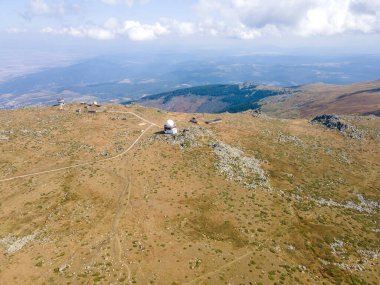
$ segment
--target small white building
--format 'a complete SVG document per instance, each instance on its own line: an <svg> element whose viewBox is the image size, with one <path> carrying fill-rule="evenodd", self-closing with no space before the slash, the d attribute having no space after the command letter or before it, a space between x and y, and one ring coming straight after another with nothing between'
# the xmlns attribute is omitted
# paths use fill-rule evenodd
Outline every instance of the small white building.
<svg viewBox="0 0 380 285"><path fill-rule="evenodd" d="M59 110L63 110L63 106L65 105L65 100L63 98L59 98L58 100L57 98L57 104L53 106L59 106Z"/></svg>
<svg viewBox="0 0 380 285"><path fill-rule="evenodd" d="M165 123L164 128L164 133L167 134L171 134L173 135L178 133L178 132L175 122L173 120L169 120Z"/></svg>

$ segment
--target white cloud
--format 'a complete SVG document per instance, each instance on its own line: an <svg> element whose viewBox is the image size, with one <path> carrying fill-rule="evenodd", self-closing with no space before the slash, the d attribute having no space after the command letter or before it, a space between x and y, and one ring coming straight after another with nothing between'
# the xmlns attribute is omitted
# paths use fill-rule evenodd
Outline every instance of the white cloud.
<svg viewBox="0 0 380 285"><path fill-rule="evenodd" d="M55 29L51 27L46 27L41 30L42 33L52 34L63 35L67 35L81 38L86 37L99 40L110 40L115 38L115 34L114 34L110 31L106 29L94 27L88 28L80 26L81 27L66 27L58 29Z"/></svg>
<svg viewBox="0 0 380 285"><path fill-rule="evenodd" d="M32 13L39 15L44 14L50 13L49 12L50 10L48 4L43 0L31 0L30 2L30 6Z"/></svg>
<svg viewBox="0 0 380 285"><path fill-rule="evenodd" d="M156 39L160 36L169 34L170 32L168 28L159 23L156 23L152 25L142 24L140 22L134 21L125 21L122 30L119 32L122 34L127 34L130 39L136 41L152 40Z"/></svg>
<svg viewBox="0 0 380 285"><path fill-rule="evenodd" d="M15 34L26 33L27 31L27 29L23 28L13 27L9 27L11 28L7 28L5 31L10 34Z"/></svg>
<svg viewBox="0 0 380 285"><path fill-rule="evenodd" d="M85 29L85 34L90 38L101 40L110 40L115 38L115 34L113 32L106 29L100 28L91 28L86 30Z"/></svg>
<svg viewBox="0 0 380 285"><path fill-rule="evenodd" d="M134 20L120 21L115 18L110 18L102 25L98 25L60 28L56 29L50 28L43 29L42 32L69 35L77 37L86 37L103 40L108 40L120 37L125 37L133 41L141 41L154 40L170 34L183 37L197 35L207 37L232 38L250 40L260 37L266 37L294 35L305 37L319 35L327 36L351 33L380 33L380 0L268 0L264 2L260 0L199 0L195 10L196 16L193 21L182 21L175 19L162 18L154 23L144 23ZM51 0L30 0L38 6L41 14L43 11L51 13L53 5ZM124 3L131 6L137 3L144 3L148 0L101 0L104 4L115 5ZM47 3L51 3L47 8L43 5Z"/></svg>
<svg viewBox="0 0 380 285"><path fill-rule="evenodd" d="M187 22L179 22L177 28L178 26L178 30L180 34L181 35L185 35L183 36L190 35L191 35L195 33L196 32L196 28L194 24L195 23Z"/></svg>
<svg viewBox="0 0 380 285"><path fill-rule="evenodd" d="M79 12L82 8L81 9L81 4L76 3L75 1L67 0L29 0L27 7L27 9L23 14L24 17L28 19L32 18L34 16L52 16L54 17L59 16L63 16L67 14L75 13Z"/></svg>
<svg viewBox="0 0 380 285"><path fill-rule="evenodd" d="M110 5L126 4L131 7L132 6L137 3L144 4L148 3L150 1L148 0L100 0L101 2L105 4Z"/></svg>
<svg viewBox="0 0 380 285"><path fill-rule="evenodd" d="M279 34L292 34L304 36L321 35L333 35L353 32L366 33L375 33L380 32L380 1L376 0L265 0L265 2L258 0L199 0L197 6L197 10L201 18L204 23L214 23L213 28L213 33L245 39L251 39L260 36Z"/></svg>
<svg viewBox="0 0 380 285"><path fill-rule="evenodd" d="M298 30L299 34L308 36L317 34L326 35L343 34L341 33L352 32L371 33L380 31L380 23L379 19L380 15L380 6L372 10L373 13L368 13L364 11L357 11L353 8L353 4L358 3L358 1L333 1L329 2L323 1L319 2L325 2L324 5L318 5L309 9L299 23ZM367 7L371 7L370 3L367 3Z"/></svg>
<svg viewBox="0 0 380 285"><path fill-rule="evenodd" d="M157 23L151 25L149 24L142 24L137 21L125 21L124 23L120 24L118 20L114 18L110 18L101 26L90 26L68 27L58 28L46 27L41 30L42 33L57 34L64 35L68 35L76 37L86 37L101 40L110 40L115 38L119 36L127 36L130 40L135 41L140 41L153 40L170 33L169 28L157 22Z"/></svg>
<svg viewBox="0 0 380 285"><path fill-rule="evenodd" d="M227 23L222 21L206 21L197 25L197 33L206 36L221 37L238 38L247 40L256 38L262 36L262 31L256 29L252 29L241 23L237 23L233 25ZM270 27L265 28L270 30Z"/></svg>
<svg viewBox="0 0 380 285"><path fill-rule="evenodd" d="M195 23L188 21L182 22L175 19L173 19L163 18L162 20L161 18L161 23L167 27L170 27L170 31L171 30L175 33L181 36L188 36L197 33L198 29L198 25Z"/></svg>
<svg viewBox="0 0 380 285"><path fill-rule="evenodd" d="M43 28L39 31L42 33L51 34L55 33L55 30L53 28L49 27L44 27L46 28Z"/></svg>
<svg viewBox="0 0 380 285"><path fill-rule="evenodd" d="M120 84L133 84L133 81L131 79L125 78L127 79L124 79L118 82Z"/></svg>
<svg viewBox="0 0 380 285"><path fill-rule="evenodd" d="M115 18L110 18L103 24L104 28L115 31L115 30L119 29L119 21Z"/></svg>

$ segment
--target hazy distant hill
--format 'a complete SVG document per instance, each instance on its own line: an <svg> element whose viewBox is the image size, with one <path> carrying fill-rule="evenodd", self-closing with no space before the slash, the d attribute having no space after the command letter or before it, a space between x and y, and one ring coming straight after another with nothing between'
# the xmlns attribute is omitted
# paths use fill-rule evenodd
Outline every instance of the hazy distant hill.
<svg viewBox="0 0 380 285"><path fill-rule="evenodd" d="M289 93L287 89L258 86L257 84L249 83L244 84L229 84L208 85L181 89L173 91L145 97L135 102L137 103L146 106L164 109L169 111L186 112L192 113L195 112L207 112L216 113L229 112L234 113L244 111L248 109L255 109L259 107L258 102L262 99L271 96Z"/></svg>
<svg viewBox="0 0 380 285"><path fill-rule="evenodd" d="M161 54L135 54L104 56L86 60L63 67L49 68L38 72L9 79L5 79L0 84L0 107L7 108L41 104L49 105L58 97L64 97L69 101L73 100L94 99L107 102L112 101L121 102L130 99L135 100L145 96L166 92L185 87L220 84L236 84L249 81L259 82L264 85L282 87L299 85L317 82L322 82L332 84L348 84L380 78L380 57L376 56L332 57L318 57L279 55L241 55L229 56L214 54L200 54L163 53Z"/></svg>
<svg viewBox="0 0 380 285"><path fill-rule="evenodd" d="M251 109L259 109L273 116L289 118L305 117L309 118L319 114L327 113L362 115L380 115L380 81L375 81L371 82L359 83L351 85L339 85L315 84L284 88L277 88L252 84L218 85L210 85L181 89L169 92L146 97L136 101L139 104L146 106L164 109L169 111L186 112L211 112L215 113L230 112L239 112Z"/></svg>
<svg viewBox="0 0 380 285"><path fill-rule="evenodd" d="M292 89L298 92L290 92L286 95L282 95L263 99L260 103L262 110L267 113L279 117L293 118L298 117L310 118L320 114L326 113L358 115L368 115L372 114L380 116L380 80L360 83L349 85L340 85L316 84L306 85L294 88Z"/></svg>

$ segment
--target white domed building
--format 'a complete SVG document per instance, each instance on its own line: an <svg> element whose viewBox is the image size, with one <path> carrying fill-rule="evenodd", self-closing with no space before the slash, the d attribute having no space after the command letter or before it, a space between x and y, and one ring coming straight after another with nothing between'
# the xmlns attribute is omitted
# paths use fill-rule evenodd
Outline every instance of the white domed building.
<svg viewBox="0 0 380 285"><path fill-rule="evenodd" d="M175 122L172 120L167 120L167 121L164 126L164 133L167 134L171 134L173 135L178 133L178 132Z"/></svg>

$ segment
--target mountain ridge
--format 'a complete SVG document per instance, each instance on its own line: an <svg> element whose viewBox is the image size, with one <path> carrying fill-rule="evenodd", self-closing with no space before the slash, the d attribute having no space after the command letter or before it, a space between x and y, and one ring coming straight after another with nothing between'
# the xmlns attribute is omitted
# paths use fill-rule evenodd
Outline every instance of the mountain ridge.
<svg viewBox="0 0 380 285"><path fill-rule="evenodd" d="M288 118L293 117L293 118L300 117L310 118L319 114L327 113L335 113L343 115L368 115L372 114L377 115L380 109L380 80L360 83L349 85L335 85L319 83L288 87L283 88L260 85L256 83L246 83L247 88L241 88L242 84L224 85L210 85L186 88L144 97L134 102L146 106L159 108L170 111L176 111L193 113L202 112L211 112L215 113L230 112L239 112L251 109L259 109L273 116Z"/></svg>

